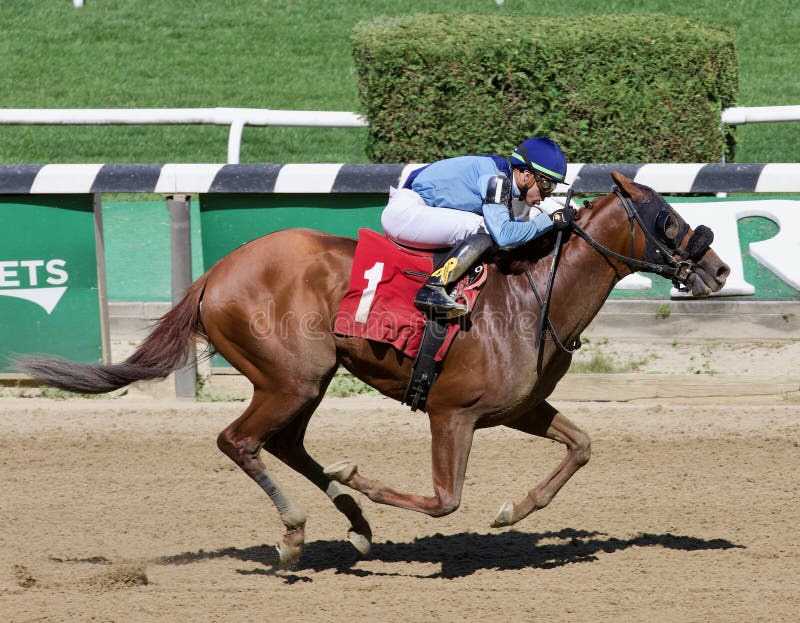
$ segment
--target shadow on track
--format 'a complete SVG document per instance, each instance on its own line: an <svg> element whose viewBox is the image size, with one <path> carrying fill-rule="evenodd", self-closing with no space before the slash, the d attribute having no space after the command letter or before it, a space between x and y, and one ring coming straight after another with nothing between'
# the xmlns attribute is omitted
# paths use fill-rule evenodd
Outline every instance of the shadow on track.
<svg viewBox="0 0 800 623"><path fill-rule="evenodd" d="M243 574L282 575L287 582L313 581L307 577L293 575L289 572L335 570L339 573L361 576L394 575L410 575L395 571L373 571L355 567L357 562L412 563L441 564L441 570L428 575L414 575L414 577L454 579L471 575L480 570L516 570L529 568L550 569L570 564L596 561L600 553L610 554L636 547L660 547L681 551L720 550L745 547L723 539L705 539L688 536L643 533L628 539L615 538L602 533L567 528L556 532L528 533L509 531L497 534L462 533L451 535L434 534L405 543L386 542L374 544L371 553L362 559L346 541L317 541L308 543L300 562L288 572L277 570L278 556L274 547L266 545L238 548L233 547L212 551L189 552L157 559L156 564L179 565L204 560L227 558L266 565L265 569L239 570Z"/></svg>

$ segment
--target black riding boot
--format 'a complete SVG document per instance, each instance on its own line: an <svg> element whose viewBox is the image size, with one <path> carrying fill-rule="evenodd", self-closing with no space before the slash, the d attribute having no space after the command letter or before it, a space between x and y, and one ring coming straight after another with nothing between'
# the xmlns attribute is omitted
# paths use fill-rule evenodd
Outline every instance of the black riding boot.
<svg viewBox="0 0 800 623"><path fill-rule="evenodd" d="M454 300L446 291L447 287L459 281L470 268L493 244L491 235L480 233L469 236L454 247L441 267L432 273L427 281L417 294L413 303L420 309L432 315L439 315L449 318L454 318L465 314L468 310L466 306Z"/></svg>

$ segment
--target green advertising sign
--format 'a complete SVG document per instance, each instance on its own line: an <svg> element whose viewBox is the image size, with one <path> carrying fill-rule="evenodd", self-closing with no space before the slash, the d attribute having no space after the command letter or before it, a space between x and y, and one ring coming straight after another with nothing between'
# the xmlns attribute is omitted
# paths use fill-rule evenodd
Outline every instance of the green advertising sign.
<svg viewBox="0 0 800 623"><path fill-rule="evenodd" d="M51 354L85 362L101 362L103 357L93 213L93 197L89 195L0 196L0 372L10 372L10 357L17 354Z"/></svg>
<svg viewBox="0 0 800 623"><path fill-rule="evenodd" d="M108 201L104 199L102 211L105 246L107 293L109 301L171 301L171 265L170 216L165 201ZM194 200L191 205L192 273L194 280L203 273L199 210L198 202Z"/></svg>

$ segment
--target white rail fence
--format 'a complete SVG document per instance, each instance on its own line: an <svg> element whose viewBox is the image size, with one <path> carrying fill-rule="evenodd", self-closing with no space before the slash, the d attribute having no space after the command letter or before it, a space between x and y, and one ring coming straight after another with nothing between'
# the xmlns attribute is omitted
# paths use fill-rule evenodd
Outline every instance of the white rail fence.
<svg viewBox="0 0 800 623"><path fill-rule="evenodd" d="M309 127L323 127L327 128L350 127L356 128L368 126L368 122L361 116L351 112L337 111L303 111L218 107L191 109L187 108L119 109L0 109L0 125L220 125L229 126L227 161L230 165L239 163L242 134L244 126Z"/></svg>
<svg viewBox="0 0 800 623"><path fill-rule="evenodd" d="M737 107L725 109L722 113L721 120L723 124L732 125L738 125L752 123L800 121L800 106L769 106L767 107Z"/></svg>
<svg viewBox="0 0 800 623"><path fill-rule="evenodd" d="M196 124L229 126L227 162L231 164L239 164L243 126L318 127L334 128L341 127L363 128L369 125L364 117L353 112L337 111L303 111L218 107L214 108L95 109L0 109L0 125L183 125ZM769 107L738 107L725 109L721 116L721 124L738 125L750 123L800 121L800 106L773 106Z"/></svg>

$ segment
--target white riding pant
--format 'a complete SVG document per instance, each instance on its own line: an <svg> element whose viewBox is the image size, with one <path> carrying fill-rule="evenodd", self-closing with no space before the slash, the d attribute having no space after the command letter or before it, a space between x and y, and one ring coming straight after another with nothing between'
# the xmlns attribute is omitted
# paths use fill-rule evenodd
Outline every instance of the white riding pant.
<svg viewBox="0 0 800 623"><path fill-rule="evenodd" d="M381 216L381 224L387 237L403 245L421 249L452 247L465 238L473 234L485 231L483 216L466 211L426 205L422 197L413 190L400 188L390 193L390 199Z"/></svg>

